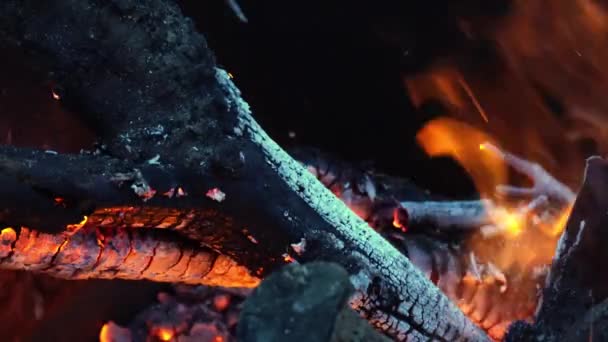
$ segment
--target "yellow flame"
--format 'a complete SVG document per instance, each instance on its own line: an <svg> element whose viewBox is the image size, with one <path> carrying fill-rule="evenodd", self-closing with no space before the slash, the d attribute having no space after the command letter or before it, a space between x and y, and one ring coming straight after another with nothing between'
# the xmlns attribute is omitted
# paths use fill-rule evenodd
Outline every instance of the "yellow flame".
<svg viewBox="0 0 608 342"><path fill-rule="evenodd" d="M11 236L16 235L16 234L15 230L11 227L5 227L7 228L3 228L0 232L0 236Z"/></svg>
<svg viewBox="0 0 608 342"><path fill-rule="evenodd" d="M556 237L560 236L566 227L570 214L572 210L573 206L571 205L565 209L561 212L556 220L552 224L546 225L542 225L541 228L544 233L552 237Z"/></svg>
<svg viewBox="0 0 608 342"><path fill-rule="evenodd" d="M515 237L519 236L522 232L524 224L524 219L521 215L514 213L507 213L502 221L506 229L507 234L511 237Z"/></svg>

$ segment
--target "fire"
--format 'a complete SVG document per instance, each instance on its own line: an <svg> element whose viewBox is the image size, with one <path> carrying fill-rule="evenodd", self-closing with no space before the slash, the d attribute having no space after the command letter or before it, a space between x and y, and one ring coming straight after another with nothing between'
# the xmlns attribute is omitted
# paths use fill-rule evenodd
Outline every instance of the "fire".
<svg viewBox="0 0 608 342"><path fill-rule="evenodd" d="M171 341L173 338L174 334L172 330L165 328L159 328L156 333L156 337L157 336L159 340L164 341Z"/></svg>
<svg viewBox="0 0 608 342"><path fill-rule="evenodd" d="M1 237L4 241L6 236L6 240L15 240L16 234L16 233L13 228L9 227L5 227L7 228L3 228L0 232L0 239Z"/></svg>
<svg viewBox="0 0 608 342"><path fill-rule="evenodd" d="M102 342L111 342L112 340L110 336L109 329L110 331L109 324L107 323L103 325L100 331L99 337L99 341Z"/></svg>
<svg viewBox="0 0 608 342"><path fill-rule="evenodd" d="M230 296L226 294L219 294L221 295L217 295L213 298L213 302L214 308L218 311L224 311L229 307L231 300Z"/></svg>
<svg viewBox="0 0 608 342"><path fill-rule="evenodd" d="M88 220L88 216L84 215L82 220L78 223L76 224L71 224L66 226L67 230L71 232L75 232L82 228L86 224Z"/></svg>
<svg viewBox="0 0 608 342"><path fill-rule="evenodd" d="M513 236L517 236L521 233L523 228L522 219L519 215L509 213L505 218L504 223L506 227L507 233Z"/></svg>
<svg viewBox="0 0 608 342"><path fill-rule="evenodd" d="M454 158L471 176L480 194L487 197L494 194L496 185L507 183L507 169L502 159L493 154L481 153L485 151L485 143L495 141L490 136L474 126L448 117L441 117L427 123L417 134L417 141L430 157L447 156Z"/></svg>
<svg viewBox="0 0 608 342"><path fill-rule="evenodd" d="M398 207L393 210L393 221L392 223L394 227L400 229L404 232L408 231L407 230L407 224L408 216L407 212L404 208L400 207Z"/></svg>
<svg viewBox="0 0 608 342"><path fill-rule="evenodd" d="M290 255L286 253L285 252L282 256L284 260L285 263L291 263L295 262L295 259Z"/></svg>
<svg viewBox="0 0 608 342"><path fill-rule="evenodd" d="M131 341L132 337L129 329L120 326L111 321L102 326L100 330L99 337L99 342L112 342L127 341Z"/></svg>
<svg viewBox="0 0 608 342"><path fill-rule="evenodd" d="M565 209L560 212L549 212L545 208L539 210L532 199L515 201L512 199L496 197L496 186L509 183L507 167L490 135L474 125L451 118L443 117L428 122L419 132L416 139L430 156L449 156L457 160L470 175L482 197L492 199L491 204L485 208L493 224L481 228L481 236L474 236L469 243L475 253L491 261L503 270L515 267L525 270L529 270L536 265L550 263L558 237L562 231L568 216L569 210ZM497 245L497 241L502 241Z"/></svg>

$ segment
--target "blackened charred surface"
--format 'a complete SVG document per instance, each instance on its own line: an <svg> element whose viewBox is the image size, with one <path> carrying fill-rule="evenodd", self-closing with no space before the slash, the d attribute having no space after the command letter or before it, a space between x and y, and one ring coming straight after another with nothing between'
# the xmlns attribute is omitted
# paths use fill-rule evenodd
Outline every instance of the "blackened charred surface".
<svg viewBox="0 0 608 342"><path fill-rule="evenodd" d="M107 144L112 155L134 159L152 158L159 153L163 162L181 160L202 162L214 154L211 147L217 145L227 128L234 124L229 116L224 115L226 104L214 83L214 59L202 36L195 31L190 21L183 17L174 3L159 1L138 2L118 0L101 4L95 1L70 1L59 0L44 2L30 1L4 2L1 7L3 31L16 38L23 47L37 51L46 58L51 56L55 80L64 90L63 102L83 113ZM199 151L187 150L199 139L209 144L197 144Z"/></svg>
<svg viewBox="0 0 608 342"><path fill-rule="evenodd" d="M580 324L571 325L586 315L591 318L595 314L599 320L596 327L598 331L605 330L605 321L602 317L603 308L597 307L597 313L592 311L595 304L600 303L608 297L607 287L608 276L605 272L601 272L604 261L608 259L608 251L605 247L608 243L608 220L605 213L608 202L606 191L608 187L608 162L598 157L593 157L587 160L585 180L576 200L565 230L558 244L554 261L549 274L535 322L532 326L520 323L511 330L506 341L517 341L530 336L536 339L542 337L547 341L558 341L570 336L576 336L581 330Z"/></svg>
<svg viewBox="0 0 608 342"><path fill-rule="evenodd" d="M246 341L279 341L287 339L314 341L329 341L336 327L336 319L342 309L344 310L349 297L354 290L348 279L348 274L343 269L336 265L323 263L301 265L290 265L269 276L252 294L247 300L241 313L237 332L239 340Z"/></svg>
<svg viewBox="0 0 608 342"><path fill-rule="evenodd" d="M261 269L270 270L272 264L282 263L282 254L286 252L290 242L287 238L278 243L278 234L269 229L259 229L263 233L256 234L257 221L263 227L273 227L272 219L263 219L265 212L254 206L269 207L266 201L252 200L236 203L237 208L251 209L254 216L243 215L240 209L230 210L230 199L240 201L244 192L240 190L229 191L223 184L210 177L205 178L183 172L167 172L166 166L145 164L140 167L143 171L140 176L136 171L138 165L108 157L85 154L77 155L51 154L40 151L3 147L0 162L0 180L4 180L0 200L3 210L0 217L4 225L33 227L44 232L61 232L70 224L78 224L87 215L89 220L103 227L159 228L173 230L199 243L221 251L227 255L235 257L253 270ZM228 201L219 203L206 196L207 190L218 186L229 192ZM134 187L142 187L143 181L151 188L147 191L154 196L147 198L138 195ZM255 172L252 177L239 180L247 183L238 183L237 187L251 188L252 184L257 184ZM265 194L262 188L250 189ZM251 238L264 243L259 244L253 243ZM172 191L165 192L172 183ZM231 178L226 183L237 182ZM272 176L268 173L264 179ZM183 192L180 196L179 187Z"/></svg>

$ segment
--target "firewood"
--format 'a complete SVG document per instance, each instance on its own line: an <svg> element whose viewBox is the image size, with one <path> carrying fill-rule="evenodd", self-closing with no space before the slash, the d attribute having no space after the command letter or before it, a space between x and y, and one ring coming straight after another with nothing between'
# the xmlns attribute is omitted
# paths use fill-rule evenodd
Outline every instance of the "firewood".
<svg viewBox="0 0 608 342"><path fill-rule="evenodd" d="M288 265L266 278L246 300L239 318L237 333L238 341L269 341L301 340L321 342L328 341L336 342L343 341L365 341L388 342L388 338L373 330L370 325L359 317L355 313L347 304L348 299L354 290L349 281L347 272L336 264L326 263L311 263L302 265Z"/></svg>
<svg viewBox="0 0 608 342"><path fill-rule="evenodd" d="M95 229L89 224L75 230L57 234L42 233L25 228L17 230L6 228L0 232L0 264L3 269L9 269L35 271L66 279L87 279L91 278L110 279L114 278L136 280L143 279L157 281L224 286L249 287L256 286L260 279L250 276L248 270L238 265L231 259L214 251L165 239L154 231L129 231L123 228L104 230L103 228Z"/></svg>
<svg viewBox="0 0 608 342"><path fill-rule="evenodd" d="M346 207L274 142L255 121L227 72L218 68L203 38L173 2L154 0L139 2L125 0L95 1L54 0L42 2L8 0L0 4L0 36L29 50L48 63L56 82L64 90L60 101L74 110L96 130L101 142L99 150L89 155L62 156L47 150L48 157L56 158L53 170L67 170L61 182L55 182L50 169L8 162L0 170L1 198L24 197L31 210L6 203L8 214L1 219L13 227L24 226L27 218L42 215L45 228L29 227L55 233L63 231L70 215L94 216L101 211L113 208L157 208L180 209L187 216L190 210L195 210L196 228L175 231L234 259L253 273L263 276L288 260L308 261L321 260L336 262L346 269L357 292L350 304L366 316L373 325L396 339L487 340L486 335L473 324L399 252ZM297 253L291 246L306 240L306 248ZM48 221L47 209L60 219ZM50 208L58 197L66 204ZM42 151L27 159L37 161ZM15 149L16 156L31 152Z"/></svg>
<svg viewBox="0 0 608 342"><path fill-rule="evenodd" d="M532 325L522 322L514 325L507 336L507 341L533 340L554 341L571 341L575 336L584 337L584 340L596 340L606 329L605 308L604 302L608 296L606 285L608 281L607 275L601 271L603 262L608 258L608 251L605 247L608 243L607 219L605 213L608 206L608 197L605 192L608 187L608 162L598 157L593 157L587 160L584 183L576 200L565 230L561 236L543 293L541 302ZM595 316L595 327L584 327L585 322L591 325ZM587 336L580 336L586 331Z"/></svg>

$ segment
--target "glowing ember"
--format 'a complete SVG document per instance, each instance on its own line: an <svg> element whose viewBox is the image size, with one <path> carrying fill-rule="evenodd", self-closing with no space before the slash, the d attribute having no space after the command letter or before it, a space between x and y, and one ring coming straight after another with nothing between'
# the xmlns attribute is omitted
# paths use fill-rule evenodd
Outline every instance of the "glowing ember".
<svg viewBox="0 0 608 342"><path fill-rule="evenodd" d="M295 262L295 259L288 254L286 253L285 252L282 256L283 258L286 263L290 263Z"/></svg>
<svg viewBox="0 0 608 342"><path fill-rule="evenodd" d="M393 219L392 223L394 227L400 229L404 232L408 231L407 230L407 222L408 216L407 212L404 208L400 207L393 209Z"/></svg>
<svg viewBox="0 0 608 342"><path fill-rule="evenodd" d="M224 311L229 307L230 303L230 296L226 294L219 294L221 295L217 295L213 298L213 302L214 308L218 311Z"/></svg>
<svg viewBox="0 0 608 342"><path fill-rule="evenodd" d="M159 340L164 341L170 341L172 340L174 335L173 331L167 328L159 328L155 333L155 334Z"/></svg>
<svg viewBox="0 0 608 342"><path fill-rule="evenodd" d="M16 238L16 233L13 228L9 227L6 227L0 231L0 239L4 241L5 240L15 240Z"/></svg>
<svg viewBox="0 0 608 342"><path fill-rule="evenodd" d="M88 220L88 216L84 215L82 221L76 224L73 224L67 225L66 229L71 232L75 232L82 228L87 222Z"/></svg>
<svg viewBox="0 0 608 342"><path fill-rule="evenodd" d="M132 337L130 331L126 328L121 327L113 322L111 321L102 326L99 336L99 342L114 342L131 341Z"/></svg>
<svg viewBox="0 0 608 342"><path fill-rule="evenodd" d="M206 196L218 202L222 202L225 199L226 195L226 194L219 189L217 188L213 188L207 191Z"/></svg>
<svg viewBox="0 0 608 342"><path fill-rule="evenodd" d="M12 244L17 240L17 236L15 231L12 228L8 227L0 230L0 257L5 257L11 254L12 250Z"/></svg>

